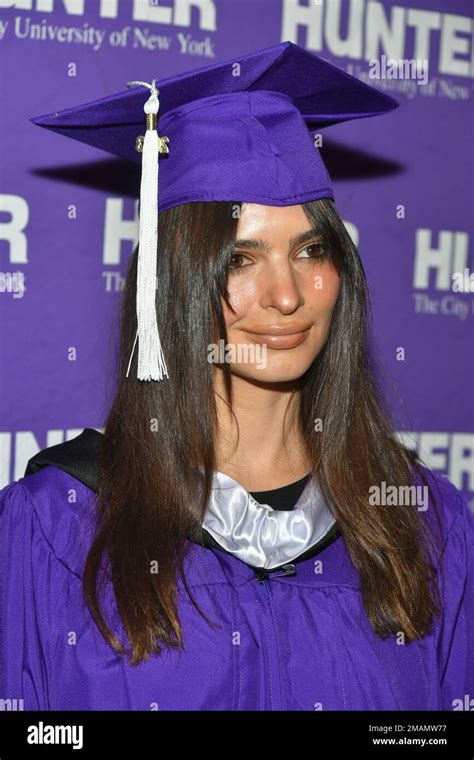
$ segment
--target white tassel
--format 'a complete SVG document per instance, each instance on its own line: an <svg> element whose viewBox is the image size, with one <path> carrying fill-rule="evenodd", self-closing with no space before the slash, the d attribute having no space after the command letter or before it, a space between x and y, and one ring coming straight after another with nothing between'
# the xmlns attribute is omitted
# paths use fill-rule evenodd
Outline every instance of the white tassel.
<svg viewBox="0 0 474 760"><path fill-rule="evenodd" d="M137 150L142 150L142 167L140 197L139 246L137 270L137 281L136 304L138 328L131 354L126 375L128 377L137 339L139 344L137 379L142 380L162 380L165 374L169 378L159 335L156 312L156 292L158 236L158 201L159 151L169 152L164 142L168 138L160 138L156 129L151 124L151 117L147 117L147 128L143 141L137 142ZM157 115L159 107L158 92L153 79L152 84L141 82L128 82L127 86L142 85L151 89L151 94L144 106L144 113Z"/></svg>

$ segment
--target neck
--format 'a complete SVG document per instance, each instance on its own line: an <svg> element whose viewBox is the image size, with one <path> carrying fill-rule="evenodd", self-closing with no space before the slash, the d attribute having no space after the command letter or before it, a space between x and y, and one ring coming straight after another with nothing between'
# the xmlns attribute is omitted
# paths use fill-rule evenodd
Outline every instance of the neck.
<svg viewBox="0 0 474 760"><path fill-rule="evenodd" d="M270 490L289 484L307 475L312 466L304 446L298 423L300 393L293 384L281 383L256 383L240 377L232 376L234 418L227 403L221 373L216 373L215 387L218 416L218 429L215 437L217 470L231 477L250 491Z"/></svg>

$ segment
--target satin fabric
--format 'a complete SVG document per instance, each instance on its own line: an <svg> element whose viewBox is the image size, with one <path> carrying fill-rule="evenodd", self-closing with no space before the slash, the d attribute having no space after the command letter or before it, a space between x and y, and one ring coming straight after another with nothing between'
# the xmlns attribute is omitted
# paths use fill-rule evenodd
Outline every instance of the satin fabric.
<svg viewBox="0 0 474 760"><path fill-rule="evenodd" d="M227 475L218 471L214 471L212 489L203 524L219 545L251 566L272 569L293 560L324 537L335 523L335 519L329 511L315 480L310 478L292 511L278 511L265 504L261 504L239 483Z"/></svg>
<svg viewBox="0 0 474 760"><path fill-rule="evenodd" d="M8 486L0 492L0 696L4 709L47 710L442 710L462 709L474 692L473 589L474 524L465 499L445 477L433 476L441 497L445 568L444 578L439 573L443 602L443 615L424 638L405 645L397 635L379 639L370 627L361 597L359 579L341 536L316 556L297 564L295 576L275 575L260 581L252 569L233 554L189 543L184 572L194 600L211 625L196 610L180 578L178 585L178 609L184 637L184 650L168 649L133 668L125 657L115 653L104 640L83 603L81 579L93 528L93 492L65 471L49 466ZM105 599L108 620L119 636L126 640L108 587ZM429 520L433 511L429 508L422 516Z"/></svg>

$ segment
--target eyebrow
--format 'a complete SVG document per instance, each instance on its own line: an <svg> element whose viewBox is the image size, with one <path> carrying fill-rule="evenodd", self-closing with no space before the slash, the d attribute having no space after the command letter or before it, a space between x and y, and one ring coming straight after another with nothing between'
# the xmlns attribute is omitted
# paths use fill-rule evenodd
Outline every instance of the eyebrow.
<svg viewBox="0 0 474 760"><path fill-rule="evenodd" d="M238 239L233 244L233 248L245 248L267 252L271 252L271 246L265 241L261 239ZM315 228L295 235L290 238L289 243L290 248L291 248L321 235Z"/></svg>

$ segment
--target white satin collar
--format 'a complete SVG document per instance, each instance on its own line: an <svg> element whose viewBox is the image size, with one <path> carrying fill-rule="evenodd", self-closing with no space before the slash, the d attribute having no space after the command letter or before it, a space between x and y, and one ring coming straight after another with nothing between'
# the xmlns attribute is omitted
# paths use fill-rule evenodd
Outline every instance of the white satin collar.
<svg viewBox="0 0 474 760"><path fill-rule="evenodd" d="M327 507L315 480L310 477L292 511L275 510L271 506L257 502L245 488L230 477L218 471L214 471L212 487L203 525L221 547L249 565L270 570L293 560L305 551L316 544L327 534L336 520Z"/></svg>

